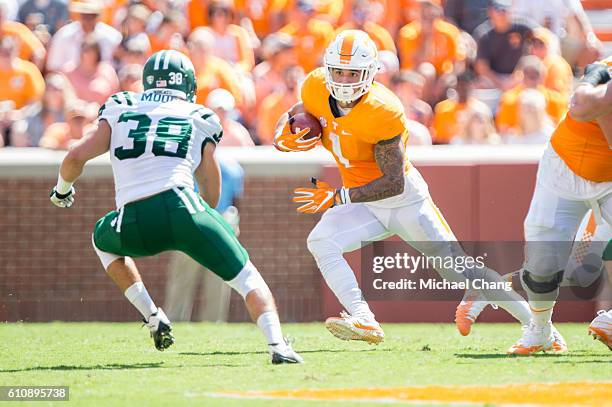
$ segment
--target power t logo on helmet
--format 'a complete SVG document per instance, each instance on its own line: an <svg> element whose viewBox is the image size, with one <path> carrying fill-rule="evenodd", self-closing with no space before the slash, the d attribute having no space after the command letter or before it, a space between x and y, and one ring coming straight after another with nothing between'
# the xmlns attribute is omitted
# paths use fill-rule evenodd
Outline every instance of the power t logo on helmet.
<svg viewBox="0 0 612 407"><path fill-rule="evenodd" d="M339 102L348 104L358 99L369 91L379 67L378 54L375 44L364 31L357 30L346 30L339 34L326 50L324 58L326 85L331 95Z"/></svg>
<svg viewBox="0 0 612 407"><path fill-rule="evenodd" d="M169 91L165 93L182 98L190 102L195 102L196 89L195 70L193 65L189 58L181 52L174 50L163 50L154 54L146 61L143 71L143 85L145 90L154 89L160 89Z"/></svg>

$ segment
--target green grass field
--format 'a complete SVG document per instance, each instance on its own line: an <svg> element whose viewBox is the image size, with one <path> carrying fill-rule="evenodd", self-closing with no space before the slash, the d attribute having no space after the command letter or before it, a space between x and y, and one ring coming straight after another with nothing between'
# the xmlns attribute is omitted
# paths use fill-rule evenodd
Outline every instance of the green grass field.
<svg viewBox="0 0 612 407"><path fill-rule="evenodd" d="M517 324L477 324L469 338L460 337L453 325L433 324L384 324L387 340L377 347L359 342L343 342L331 336L321 323L284 325L285 332L295 338L294 348L307 360L305 365L272 366L258 330L252 324L175 324L176 345L163 353L155 350L146 330L136 323L64 323L20 324L0 324L0 385L70 385L70 404L99 406L104 405L221 405L225 406L314 405L347 405L347 402L300 401L220 398L217 393L226 392L310 389L448 385L502 385L511 383L599 381L612 382L612 352L586 334L587 324L558 324L571 350L567 355L540 355L525 358L505 356L505 350L521 335Z"/></svg>

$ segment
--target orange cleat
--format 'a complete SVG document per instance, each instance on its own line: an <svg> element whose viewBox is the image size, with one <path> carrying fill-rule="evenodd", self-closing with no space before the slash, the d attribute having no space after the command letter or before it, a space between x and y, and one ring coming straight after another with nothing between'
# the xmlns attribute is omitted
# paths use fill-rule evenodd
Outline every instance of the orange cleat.
<svg viewBox="0 0 612 407"><path fill-rule="evenodd" d="M470 334L472 325L475 322L479 315L489 303L481 293L477 290L467 289L461 302L457 307L455 315L455 323L458 330L462 336L466 336Z"/></svg>
<svg viewBox="0 0 612 407"><path fill-rule="evenodd" d="M366 320L362 318L353 317L344 311L340 313L340 317L331 317L326 320L325 325L329 332L338 338L344 340L359 340L367 342L371 344L378 344L384 340L384 333L378 322L374 320Z"/></svg>
<svg viewBox="0 0 612 407"><path fill-rule="evenodd" d="M597 317L592 321L588 329L589 334L595 339L599 340L607 346L612 352L612 310L605 312L607 311L600 310Z"/></svg>
<svg viewBox="0 0 612 407"><path fill-rule="evenodd" d="M567 345L564 339L558 330L553 325L552 329L553 341L552 348L553 346L553 352L557 354L565 353L569 350L568 349Z"/></svg>

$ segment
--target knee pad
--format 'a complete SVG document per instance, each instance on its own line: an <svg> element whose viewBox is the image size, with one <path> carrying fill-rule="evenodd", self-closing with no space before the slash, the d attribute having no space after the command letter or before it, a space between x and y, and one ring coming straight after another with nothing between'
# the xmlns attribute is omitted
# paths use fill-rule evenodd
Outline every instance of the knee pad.
<svg viewBox="0 0 612 407"><path fill-rule="evenodd" d="M555 291L559 287L562 280L564 271L560 271L551 276L538 276L534 277L539 281L534 280L533 274L526 270L524 270L522 276L522 280L526 287L534 293L539 294L546 294Z"/></svg>
<svg viewBox="0 0 612 407"><path fill-rule="evenodd" d="M249 292L255 289L261 288L269 291L269 288L261 275L255 266L249 261L248 261L238 275L234 279L227 281L227 284L235 290L245 299Z"/></svg>
<svg viewBox="0 0 612 407"><path fill-rule="evenodd" d="M125 256L120 256L112 253L101 251L96 245L94 240L94 236L92 234L92 243L93 247L101 262L105 270L107 270L109 265L114 261L118 259L122 258Z"/></svg>

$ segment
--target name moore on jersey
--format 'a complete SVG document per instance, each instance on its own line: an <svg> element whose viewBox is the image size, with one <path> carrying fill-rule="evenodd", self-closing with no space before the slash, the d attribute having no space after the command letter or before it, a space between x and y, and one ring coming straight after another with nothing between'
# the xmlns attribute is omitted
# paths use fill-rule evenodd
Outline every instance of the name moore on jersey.
<svg viewBox="0 0 612 407"><path fill-rule="evenodd" d="M117 209L130 202L179 186L194 189L193 173L202 160L202 149L206 142L218 143L223 135L222 127L218 116L211 110L201 105L189 102L181 98L172 90L151 89L142 93L120 92L111 96L100 109L98 115L99 120L106 120L111 128L111 139L109 150L115 183Z"/></svg>

